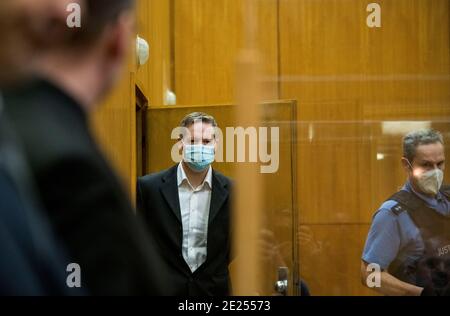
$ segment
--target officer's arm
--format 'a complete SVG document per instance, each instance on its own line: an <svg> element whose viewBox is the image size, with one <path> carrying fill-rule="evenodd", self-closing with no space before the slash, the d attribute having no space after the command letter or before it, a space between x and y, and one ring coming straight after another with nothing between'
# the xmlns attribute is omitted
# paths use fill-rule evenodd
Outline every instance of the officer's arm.
<svg viewBox="0 0 450 316"><path fill-rule="evenodd" d="M362 260L361 263L361 281L363 285L371 288L380 293L384 295L391 296L420 296L422 292L423 288L401 281L385 271L380 271L380 286L369 286L368 280L371 278L373 272L366 267L370 264Z"/></svg>

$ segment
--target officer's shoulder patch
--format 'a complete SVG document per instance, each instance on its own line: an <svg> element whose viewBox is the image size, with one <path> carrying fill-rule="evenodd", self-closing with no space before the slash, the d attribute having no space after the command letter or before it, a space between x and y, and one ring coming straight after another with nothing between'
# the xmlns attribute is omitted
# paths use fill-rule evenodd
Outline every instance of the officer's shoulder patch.
<svg viewBox="0 0 450 316"><path fill-rule="evenodd" d="M407 210L400 204L397 204L395 205L391 208L391 210L394 214L398 216L401 213Z"/></svg>

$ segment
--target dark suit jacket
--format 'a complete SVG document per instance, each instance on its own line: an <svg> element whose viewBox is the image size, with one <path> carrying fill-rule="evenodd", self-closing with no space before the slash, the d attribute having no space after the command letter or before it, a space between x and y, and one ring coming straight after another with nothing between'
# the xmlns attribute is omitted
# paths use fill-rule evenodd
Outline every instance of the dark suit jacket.
<svg viewBox="0 0 450 316"><path fill-rule="evenodd" d="M117 178L99 150L90 132L87 118L80 105L57 87L45 81L36 81L19 90L5 94L6 109L23 143L39 193L42 202L54 231L64 243L71 261L80 265L81 271L82 286L95 295L154 295L165 294L163 265L157 261L160 257L156 254L154 245L145 232L145 227L138 222L129 200Z"/></svg>
<svg viewBox="0 0 450 316"><path fill-rule="evenodd" d="M230 254L230 198L231 184L228 178L215 171L212 176L212 190L207 242L207 260L193 274L182 256L182 224L177 181L177 165L169 169L155 174L148 175L138 179L138 213L144 218L149 231L156 241L160 248L170 274L169 282L171 286L171 295L208 296L221 296L229 294L229 273L228 269Z"/></svg>
<svg viewBox="0 0 450 316"><path fill-rule="evenodd" d="M0 255L0 296L9 295L81 295L85 293L77 289L69 289L66 284L66 261L62 250L55 240L47 224L45 217L40 211L34 195L33 186L29 178L28 167L14 133L10 127L1 108L1 99L0 102Z"/></svg>

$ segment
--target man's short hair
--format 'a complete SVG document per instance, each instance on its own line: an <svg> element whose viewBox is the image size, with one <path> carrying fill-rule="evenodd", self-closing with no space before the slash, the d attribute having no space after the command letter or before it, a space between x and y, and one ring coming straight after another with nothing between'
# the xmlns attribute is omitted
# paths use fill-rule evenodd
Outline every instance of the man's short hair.
<svg viewBox="0 0 450 316"><path fill-rule="evenodd" d="M187 115L182 119L180 123L180 127L184 128L188 128L192 125L197 122L201 122L205 124L211 124L214 128L218 126L216 121L214 117L205 113L201 112L194 112ZM180 139L184 137L180 134Z"/></svg>
<svg viewBox="0 0 450 316"><path fill-rule="evenodd" d="M81 9L82 18L81 22L82 24L80 28L73 28L74 33L69 44L77 46L85 46L91 44L97 40L108 25L114 23L120 16L124 12L133 9L136 0L84 0L84 4Z"/></svg>
<svg viewBox="0 0 450 316"><path fill-rule="evenodd" d="M440 143L444 145L443 137L441 133L435 130L427 128L428 129L422 129L411 132L404 136L403 141L403 156L408 159L412 163L413 159L414 160L416 152L416 148L420 145L425 145L429 144Z"/></svg>
<svg viewBox="0 0 450 316"><path fill-rule="evenodd" d="M180 123L180 127L184 127L188 128L193 124L200 121L203 123L210 124L214 127L218 127L215 118L212 116L202 112L194 112L187 115L182 119Z"/></svg>

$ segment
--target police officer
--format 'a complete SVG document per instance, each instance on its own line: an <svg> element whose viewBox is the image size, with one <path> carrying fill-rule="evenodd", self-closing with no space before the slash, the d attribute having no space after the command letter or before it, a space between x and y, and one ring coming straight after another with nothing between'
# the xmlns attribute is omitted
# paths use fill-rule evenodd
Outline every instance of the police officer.
<svg viewBox="0 0 450 316"><path fill-rule="evenodd" d="M380 268L380 283L373 288L384 295L450 295L450 259L448 250L450 243L450 187L443 184L445 162L444 143L442 134L429 128L411 132L404 137L402 163L408 175L408 179L401 190L384 202L375 214L368 235L362 257L361 273L363 283L368 286L367 279L373 271L374 264Z"/></svg>

